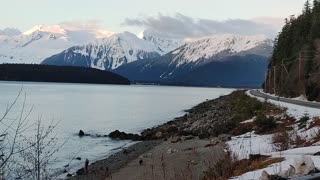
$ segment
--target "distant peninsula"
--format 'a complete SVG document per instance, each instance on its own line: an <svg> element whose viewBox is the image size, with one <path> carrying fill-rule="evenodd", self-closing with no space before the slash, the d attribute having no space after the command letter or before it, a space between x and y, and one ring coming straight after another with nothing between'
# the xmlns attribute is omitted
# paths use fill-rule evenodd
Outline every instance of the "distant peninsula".
<svg viewBox="0 0 320 180"><path fill-rule="evenodd" d="M73 83L79 83L102 84L116 84L127 85L131 84L129 80L121 76L111 72L90 68L63 66L42 65L34 64L0 64L0 80L7 81L20 81L43 82L50 82Z"/></svg>

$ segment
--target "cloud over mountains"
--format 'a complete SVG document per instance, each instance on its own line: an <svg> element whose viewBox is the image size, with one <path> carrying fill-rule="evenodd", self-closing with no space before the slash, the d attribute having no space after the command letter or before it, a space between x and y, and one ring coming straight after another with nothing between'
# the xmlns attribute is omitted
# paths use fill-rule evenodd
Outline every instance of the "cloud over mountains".
<svg viewBox="0 0 320 180"><path fill-rule="evenodd" d="M126 18L122 24L124 26L135 26L156 31L160 33L165 34L173 38L197 38L207 36L214 34L222 34L228 33L244 35L252 35L263 34L269 37L273 38L281 28L281 19L273 18L275 19L267 18L259 18L251 20L233 19L228 20L224 21L219 21L207 19L195 19L179 13L173 16L168 16L160 14L154 17L150 16L149 17L131 18Z"/></svg>

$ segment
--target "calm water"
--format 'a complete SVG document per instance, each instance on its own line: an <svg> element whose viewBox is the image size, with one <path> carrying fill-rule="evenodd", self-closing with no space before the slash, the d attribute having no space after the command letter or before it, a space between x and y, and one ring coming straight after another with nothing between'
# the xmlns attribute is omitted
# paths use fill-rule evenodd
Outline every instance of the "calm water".
<svg viewBox="0 0 320 180"><path fill-rule="evenodd" d="M173 118L184 114L183 110L187 109L207 99L213 99L231 92L231 89L213 88L177 87L159 86L129 86L107 85L69 84L45 83L0 82L0 115L2 115L6 108L16 97L21 87L26 95L26 99L27 109L33 107L32 113L28 121L32 123L41 117L43 124L47 125L53 120L59 123L55 131L58 135L59 143L66 142L60 151L56 154L56 158L51 167L60 168L67 164L73 157L78 156L82 158L82 161L72 161L71 166L76 168L83 164L85 157L93 161L107 156L116 151L120 148L132 144L128 141L114 141L107 138L98 138L88 137L80 138L76 135L80 129L92 134L107 134L116 129L127 132L138 133L143 129L157 125L173 119ZM21 109L23 98L20 98L16 105L9 116L14 118ZM33 134L32 128L26 134Z"/></svg>

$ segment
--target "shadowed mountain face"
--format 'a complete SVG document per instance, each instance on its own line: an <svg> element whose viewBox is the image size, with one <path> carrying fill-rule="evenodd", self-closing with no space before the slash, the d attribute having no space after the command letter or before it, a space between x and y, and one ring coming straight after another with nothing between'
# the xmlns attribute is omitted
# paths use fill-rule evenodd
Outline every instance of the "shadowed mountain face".
<svg viewBox="0 0 320 180"><path fill-rule="evenodd" d="M145 60L136 62L117 68L114 72L129 78L130 80L140 82L156 82L165 84L180 85L210 86L237 87L260 87L263 82L268 63L268 59L266 57L255 55L246 55L244 56L230 56L220 60L222 61L213 61L201 65L194 63L182 65L178 67L170 64L170 56L164 56L160 61L159 58L149 60Z"/></svg>

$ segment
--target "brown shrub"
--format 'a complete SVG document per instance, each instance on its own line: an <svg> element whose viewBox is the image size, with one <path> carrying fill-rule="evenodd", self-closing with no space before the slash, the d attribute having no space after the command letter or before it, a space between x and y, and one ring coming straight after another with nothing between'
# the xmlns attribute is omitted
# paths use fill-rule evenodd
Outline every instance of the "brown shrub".
<svg viewBox="0 0 320 180"><path fill-rule="evenodd" d="M231 131L231 134L236 136L244 134L248 132L251 132L253 130L254 124L255 123L240 123L238 126Z"/></svg>
<svg viewBox="0 0 320 180"><path fill-rule="evenodd" d="M206 171L204 172L204 176L203 180L225 180L231 178L229 177L239 176L245 173L259 169L262 169L267 167L272 164L281 162L285 159L283 158L271 158L267 156L259 156L260 158L237 160L236 160L227 155L222 159L212 166Z"/></svg>
<svg viewBox="0 0 320 180"><path fill-rule="evenodd" d="M291 141L290 136L288 132L284 130L284 131L273 134L272 138L272 142L274 146L275 150L279 151L283 151L289 149L290 147L290 143Z"/></svg>
<svg viewBox="0 0 320 180"><path fill-rule="evenodd" d="M320 117L314 117L311 124L310 125L308 129L310 129L316 127L320 127Z"/></svg>

